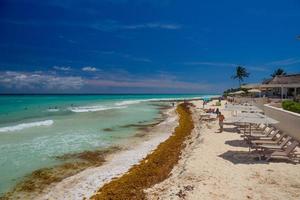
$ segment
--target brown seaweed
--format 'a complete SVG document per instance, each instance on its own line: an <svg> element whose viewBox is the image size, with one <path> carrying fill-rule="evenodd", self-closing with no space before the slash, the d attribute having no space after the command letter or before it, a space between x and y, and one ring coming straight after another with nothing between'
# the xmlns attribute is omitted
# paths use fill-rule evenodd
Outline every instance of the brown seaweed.
<svg viewBox="0 0 300 200"><path fill-rule="evenodd" d="M22 198L27 195L30 200L30 195L41 192L48 186L53 183L59 182L66 178L76 174L80 172L89 167L93 167L98 166L104 163L107 155L115 152L121 150L121 147L114 146L103 150L87 151L76 153L65 154L61 156L54 157L59 160L65 161L65 163L52 167L36 170L24 178L24 180L18 183L12 191L7 193L2 197L0 199L13 199Z"/></svg>
<svg viewBox="0 0 300 200"><path fill-rule="evenodd" d="M136 199L145 199L144 189L148 188L162 181L168 177L173 167L178 161L181 155L181 151L185 146L184 142L191 133L194 127L191 113L189 109L190 104L184 103L177 106L177 112L179 115L179 124L176 128L172 136L171 136L164 142L160 144L154 152L150 154L137 165L133 166L128 172L119 178L115 179L108 183L103 186L96 194L91 197L91 199L96 200L100 200L113 199L117 200Z"/></svg>
<svg viewBox="0 0 300 200"><path fill-rule="evenodd" d="M110 132L115 131L111 128L103 128L105 129L101 129L106 132Z"/></svg>

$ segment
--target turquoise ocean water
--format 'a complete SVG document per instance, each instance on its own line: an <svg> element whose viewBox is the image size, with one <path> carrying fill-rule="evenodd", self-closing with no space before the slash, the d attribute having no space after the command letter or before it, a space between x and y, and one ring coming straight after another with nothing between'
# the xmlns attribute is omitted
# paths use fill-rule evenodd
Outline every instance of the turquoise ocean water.
<svg viewBox="0 0 300 200"><path fill-rule="evenodd" d="M44 167L53 166L60 163L54 157L68 153L81 152L87 150L91 150L108 147L118 142L135 134L135 129L125 125L150 122L160 116L159 107L152 103L153 100L169 99L178 99L200 97L209 97L213 95L2 95L0 98L0 194L6 192L25 176L33 171ZM111 129L112 131L107 132L103 129Z"/></svg>

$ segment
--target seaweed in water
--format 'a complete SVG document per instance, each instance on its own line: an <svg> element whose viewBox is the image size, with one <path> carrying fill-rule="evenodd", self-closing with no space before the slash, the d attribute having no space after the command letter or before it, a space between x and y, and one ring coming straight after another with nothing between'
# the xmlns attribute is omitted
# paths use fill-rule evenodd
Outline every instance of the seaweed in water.
<svg viewBox="0 0 300 200"><path fill-rule="evenodd" d="M42 192L48 185L57 182L59 182L66 178L76 174L85 169L89 167L95 166L99 166L105 162L105 158L107 155L115 152L121 150L120 147L114 146L103 150L87 151L77 153L73 153L55 157L57 159L65 161L69 161L67 162L53 167L40 169L33 172L23 179L24 180L17 184L14 189L10 192L6 193L3 197L0 197L0 200L13 199L22 198L27 195L28 199L36 193ZM20 196L20 192L22 193Z"/></svg>
<svg viewBox="0 0 300 200"><path fill-rule="evenodd" d="M111 128L104 128L103 131L108 132L110 132L115 131Z"/></svg>

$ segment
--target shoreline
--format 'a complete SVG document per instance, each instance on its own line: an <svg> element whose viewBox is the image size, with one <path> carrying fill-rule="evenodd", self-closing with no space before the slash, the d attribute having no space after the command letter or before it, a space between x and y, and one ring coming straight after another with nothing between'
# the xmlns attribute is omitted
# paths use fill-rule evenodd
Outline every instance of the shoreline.
<svg viewBox="0 0 300 200"><path fill-rule="evenodd" d="M194 123L192 119L192 115L190 111L191 104L186 103L182 103L177 106L176 110L179 116L179 121L178 125L170 137L169 137L164 141L160 143L154 151L150 153L142 160L136 165L132 166L129 171L118 178L111 181L101 187L101 184L99 187L100 189L90 198L94 200L107 199L144 199L145 197L144 189L148 188L153 185L162 181L167 178L174 165L177 163L180 158L181 154L181 150L185 147L185 141L187 137L189 137L194 127Z"/></svg>
<svg viewBox="0 0 300 200"><path fill-rule="evenodd" d="M91 159L91 161L95 161L95 155L99 158L97 161L96 165L87 166L82 170L70 176L68 176L57 182L49 183L50 185L37 192L20 192L16 191L8 192L4 198L11 199L17 198L44 199L81 199L84 197L89 197L98 189L99 185L103 184L114 177L121 175L127 171L132 165L136 164L145 156L164 140L168 138L172 131L176 126L178 120L175 111L174 107L161 106L160 111L161 117L155 119L150 123L136 125L137 130L135 134L129 138L123 139L118 146L122 149L116 149L113 151L108 150L103 155L101 151L100 159L97 152L90 151L87 159ZM84 153L65 155L65 158L75 156L80 157L80 154L85 154ZM95 178L95 174L99 174L98 178ZM74 165L69 165L67 166L74 167Z"/></svg>

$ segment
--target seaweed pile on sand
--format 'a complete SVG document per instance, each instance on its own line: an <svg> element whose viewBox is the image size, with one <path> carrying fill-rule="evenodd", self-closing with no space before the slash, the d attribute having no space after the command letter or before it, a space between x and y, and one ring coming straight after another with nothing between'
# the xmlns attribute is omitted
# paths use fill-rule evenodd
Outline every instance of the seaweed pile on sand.
<svg viewBox="0 0 300 200"><path fill-rule="evenodd" d="M191 134L194 127L192 116L189 107L192 104L186 103L182 103L184 104L179 104L176 110L179 115L179 124L176 128L173 134L167 140L160 144L154 152L150 154L137 165L133 166L128 172L119 178L115 179L108 183L103 186L96 194L91 197L91 199L95 200L112 199L119 200L132 199L145 199L145 195L144 190L158 183L169 177L171 171L174 166L178 161L180 159L181 151L185 146L185 141L187 137Z"/></svg>

